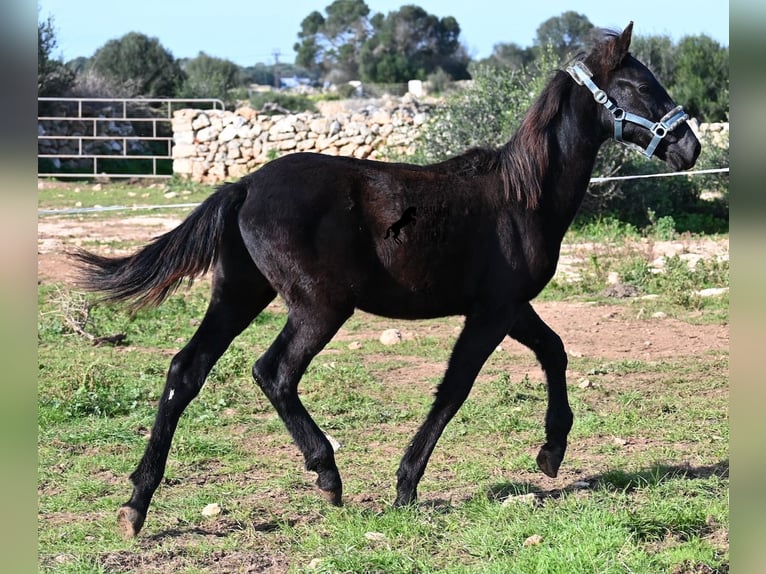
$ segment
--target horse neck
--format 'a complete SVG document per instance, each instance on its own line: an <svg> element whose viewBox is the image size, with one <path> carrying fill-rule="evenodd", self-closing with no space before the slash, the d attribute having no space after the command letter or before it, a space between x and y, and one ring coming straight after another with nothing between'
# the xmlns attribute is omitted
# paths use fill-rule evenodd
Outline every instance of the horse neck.
<svg viewBox="0 0 766 574"><path fill-rule="evenodd" d="M547 131L549 139L550 161L544 180L539 209L543 220L548 226L557 228L559 236L563 237L573 220L586 192L599 149L606 139L599 126L597 105L585 91L573 88L569 96L562 103L561 111L551 123Z"/></svg>

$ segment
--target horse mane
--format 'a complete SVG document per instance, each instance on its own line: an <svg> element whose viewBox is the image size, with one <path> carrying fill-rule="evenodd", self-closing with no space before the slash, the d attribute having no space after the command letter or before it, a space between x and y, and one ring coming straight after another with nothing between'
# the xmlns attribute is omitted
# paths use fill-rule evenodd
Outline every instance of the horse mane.
<svg viewBox="0 0 766 574"><path fill-rule="evenodd" d="M430 170L453 174L460 176L469 177L484 173L493 172L499 168L499 159L497 150L489 147L475 147L469 149L461 154L447 159L438 163L428 166Z"/></svg>
<svg viewBox="0 0 766 574"><path fill-rule="evenodd" d="M499 150L499 165L504 194L507 200L513 195L518 202L525 205L529 209L536 209L543 191L543 180L549 166L551 157L551 124L560 112L566 89L570 84L566 81L568 77L566 73L558 71L544 89L524 116L518 129L507 144Z"/></svg>
<svg viewBox="0 0 766 574"><path fill-rule="evenodd" d="M508 143L499 150L499 165L504 194L507 200L514 194L516 200L530 209L536 209L543 191L543 181L550 164L553 133L550 126L558 115L572 85L568 73L558 70L524 116L520 126ZM607 73L617 67L626 54L614 40L620 36L618 32L607 29L595 29L589 40L591 46L588 52L579 55L573 59L584 60L594 73Z"/></svg>

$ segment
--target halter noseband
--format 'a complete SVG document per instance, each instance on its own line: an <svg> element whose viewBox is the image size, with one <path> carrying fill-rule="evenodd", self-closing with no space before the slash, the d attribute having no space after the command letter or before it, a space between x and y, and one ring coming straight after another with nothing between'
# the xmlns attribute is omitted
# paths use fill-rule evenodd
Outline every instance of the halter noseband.
<svg viewBox="0 0 766 574"><path fill-rule="evenodd" d="M626 111L615 104L604 91L599 88L591 79L592 74L583 62L576 62L570 66L566 70L578 85L585 85L593 95L596 102L602 105L612 114L614 122L614 140L639 150L648 158L652 157L656 148L662 139L679 125L689 119L682 106L677 106L667 113L656 123L641 116ZM649 130L654 135L651 141L645 149L636 144L624 141L622 137L623 125L625 121L637 124Z"/></svg>

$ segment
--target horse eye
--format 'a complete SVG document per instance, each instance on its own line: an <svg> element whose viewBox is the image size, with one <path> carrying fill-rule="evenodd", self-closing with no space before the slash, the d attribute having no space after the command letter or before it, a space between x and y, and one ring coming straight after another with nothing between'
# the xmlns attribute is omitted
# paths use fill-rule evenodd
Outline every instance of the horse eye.
<svg viewBox="0 0 766 574"><path fill-rule="evenodd" d="M637 89L639 93L643 95L647 95L650 91L650 88L648 84L640 84Z"/></svg>

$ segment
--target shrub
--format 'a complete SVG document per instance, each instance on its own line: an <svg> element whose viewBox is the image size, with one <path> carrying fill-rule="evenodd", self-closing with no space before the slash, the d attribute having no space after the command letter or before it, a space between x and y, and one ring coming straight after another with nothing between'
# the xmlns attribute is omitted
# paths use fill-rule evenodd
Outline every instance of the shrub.
<svg viewBox="0 0 766 574"><path fill-rule="evenodd" d="M287 110L291 113L297 113L306 111L315 112L316 108L314 101L306 95L275 91L258 93L254 94L250 97L250 103L253 108L267 112L279 113L283 113L283 110Z"/></svg>
<svg viewBox="0 0 766 574"><path fill-rule="evenodd" d="M451 94L443 105L435 109L419 135L417 144L418 148L414 160L423 163L439 161L472 147L483 146L498 147L506 143L518 126L527 110L547 82L551 73L556 67L554 53L549 49L543 51L536 68L527 70L511 70L486 64L473 65L470 70L473 80L471 87Z"/></svg>

